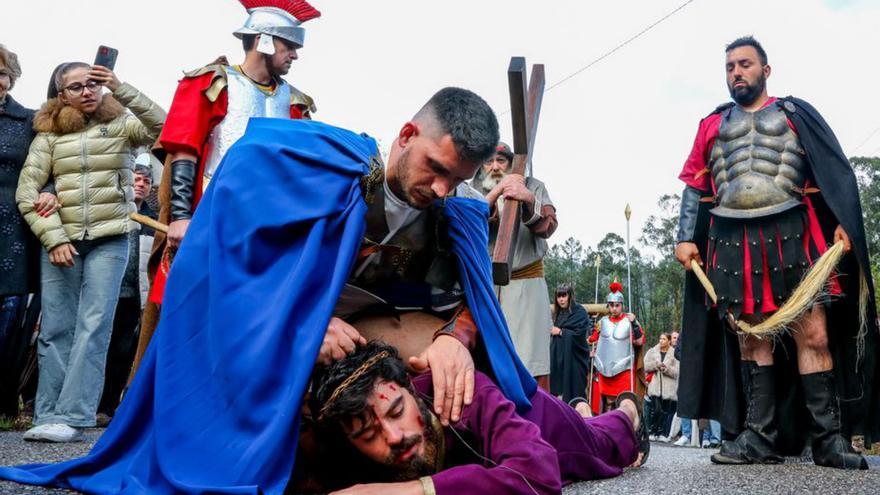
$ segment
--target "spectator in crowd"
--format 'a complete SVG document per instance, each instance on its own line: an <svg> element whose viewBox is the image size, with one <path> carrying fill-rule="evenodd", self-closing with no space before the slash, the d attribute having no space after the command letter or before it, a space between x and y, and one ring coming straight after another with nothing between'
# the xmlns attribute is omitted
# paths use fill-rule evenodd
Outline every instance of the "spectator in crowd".
<svg viewBox="0 0 880 495"><path fill-rule="evenodd" d="M571 403L573 399L585 396L589 366L589 349L586 339L593 326L591 318L580 304L577 304L573 288L570 284L562 284L556 290L554 305L550 350L551 357L550 380L550 387L552 395L561 396L563 401Z"/></svg>
<svg viewBox="0 0 880 495"><path fill-rule="evenodd" d="M43 317L38 343L39 375L34 422L36 426L25 433L25 440L60 442L74 441L81 436L80 428L93 426L104 379L104 368L115 308L128 255L129 214L135 210L132 186L133 147L154 143L162 128L166 112L129 84L120 82L112 70L75 61L57 67L50 85L50 95L55 93L34 117L34 127L38 132L31 145L16 192L16 204L45 249L41 257L41 294ZM49 215L40 215L34 205L41 189L49 182L54 182L61 209ZM104 95L104 85L113 93Z"/></svg>
<svg viewBox="0 0 880 495"><path fill-rule="evenodd" d="M145 262L149 255L154 233L153 229L147 226L131 228L128 233L129 249L128 260L122 282L116 308L105 370L105 383L96 421L98 426L107 426L118 405L129 374L137 345L139 325L142 308L145 302L148 284ZM155 219L157 215L150 207L145 200L152 188L153 181L149 155L142 154L137 157L134 173L134 201L139 214Z"/></svg>
<svg viewBox="0 0 880 495"><path fill-rule="evenodd" d="M715 420L708 420L708 427L703 430L702 435L702 448L716 448L720 446L721 442L721 426L719 422Z"/></svg>
<svg viewBox="0 0 880 495"><path fill-rule="evenodd" d="M645 372L653 373L653 377L648 386L648 394L653 405L652 436L657 439L669 431L673 414L676 408L678 379L679 363L675 357L671 343L671 336L668 332L660 335L658 344L648 350L645 356Z"/></svg>
<svg viewBox="0 0 880 495"><path fill-rule="evenodd" d="M19 414L19 379L27 360L27 350L31 336L30 327L24 324L30 294L37 292L39 276L39 245L18 210L15 200L15 192L30 144L34 137L33 124L34 111L21 106L9 93L21 75L21 68L15 53L0 44L0 417L12 419ZM41 193L34 206L39 215L52 213L57 205L52 194Z"/></svg>

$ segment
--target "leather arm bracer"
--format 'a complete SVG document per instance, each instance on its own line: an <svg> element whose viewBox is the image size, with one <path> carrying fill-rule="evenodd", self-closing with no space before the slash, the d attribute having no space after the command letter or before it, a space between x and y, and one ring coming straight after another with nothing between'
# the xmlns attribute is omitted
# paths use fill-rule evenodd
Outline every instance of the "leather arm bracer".
<svg viewBox="0 0 880 495"><path fill-rule="evenodd" d="M678 230L676 236L676 242L693 242L697 223L697 218L700 206L700 202L701 194L699 190L687 185L682 193Z"/></svg>
<svg viewBox="0 0 880 495"><path fill-rule="evenodd" d="M171 200L170 198L171 220L173 221L191 219L193 211L195 185L196 163L191 160L182 159L171 162Z"/></svg>

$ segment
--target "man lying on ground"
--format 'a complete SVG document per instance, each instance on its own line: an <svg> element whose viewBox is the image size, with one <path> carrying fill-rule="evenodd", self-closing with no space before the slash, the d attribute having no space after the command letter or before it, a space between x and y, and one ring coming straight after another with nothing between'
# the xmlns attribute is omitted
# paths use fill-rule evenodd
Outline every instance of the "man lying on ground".
<svg viewBox="0 0 880 495"><path fill-rule="evenodd" d="M318 411L322 444L332 451L335 466L346 466L345 472L332 472L333 481L341 485L363 483L337 492L345 494L462 494L503 493L507 494L560 493L562 486L576 481L615 477L640 457L645 461L649 443L640 440L641 422L634 394L621 394L615 410L593 418L585 418L563 402L539 389L530 398L532 408L522 415L517 415L514 405L488 377L477 371L473 402L462 409L460 420L444 427L431 410L433 388L430 372L411 379L395 348L380 341L373 341L329 367L317 381L313 411Z"/></svg>

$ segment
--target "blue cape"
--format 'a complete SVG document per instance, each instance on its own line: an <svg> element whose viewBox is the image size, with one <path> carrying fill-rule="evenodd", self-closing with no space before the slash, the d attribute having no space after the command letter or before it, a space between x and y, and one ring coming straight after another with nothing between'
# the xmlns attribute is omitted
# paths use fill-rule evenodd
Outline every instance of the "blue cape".
<svg viewBox="0 0 880 495"><path fill-rule="evenodd" d="M366 207L359 184L378 148L371 138L317 122L253 118L244 136L230 149L202 199L170 273L159 326L132 385L108 429L87 456L58 464L0 468L0 478L24 483L69 488L96 494L282 494L293 470L302 399L332 311L351 270L363 236ZM503 392L521 409L527 409L536 384L517 357L492 286L487 248L487 204L476 199L447 199L445 210L467 300Z"/></svg>

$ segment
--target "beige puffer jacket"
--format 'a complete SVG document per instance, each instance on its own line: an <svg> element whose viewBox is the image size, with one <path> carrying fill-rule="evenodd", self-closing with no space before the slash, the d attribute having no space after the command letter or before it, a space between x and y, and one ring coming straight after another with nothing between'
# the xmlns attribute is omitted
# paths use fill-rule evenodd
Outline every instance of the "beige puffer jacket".
<svg viewBox="0 0 880 495"><path fill-rule="evenodd" d="M77 110L54 99L49 100L35 116L34 127L39 133L33 141L20 176L16 197L17 205L33 231L47 250L71 241L98 238L127 233L131 228L128 214L135 211L133 187L134 147L153 144L161 132L166 115L165 111L129 84L123 83L112 95L106 94L96 112L89 118ZM50 180L54 180L56 194L63 207L50 217L39 217L33 205L42 189ZM127 107L133 114L126 112Z"/></svg>
<svg viewBox="0 0 880 495"><path fill-rule="evenodd" d="M660 345L657 344L646 352L644 359L644 366L646 373L654 372L655 373L648 387L648 395L654 397L661 397L664 399L676 401L677 397L679 366L679 362L674 356L674 347L670 346L668 350L663 358L662 363L666 365L666 370L662 372L659 369L661 362L661 356Z"/></svg>

